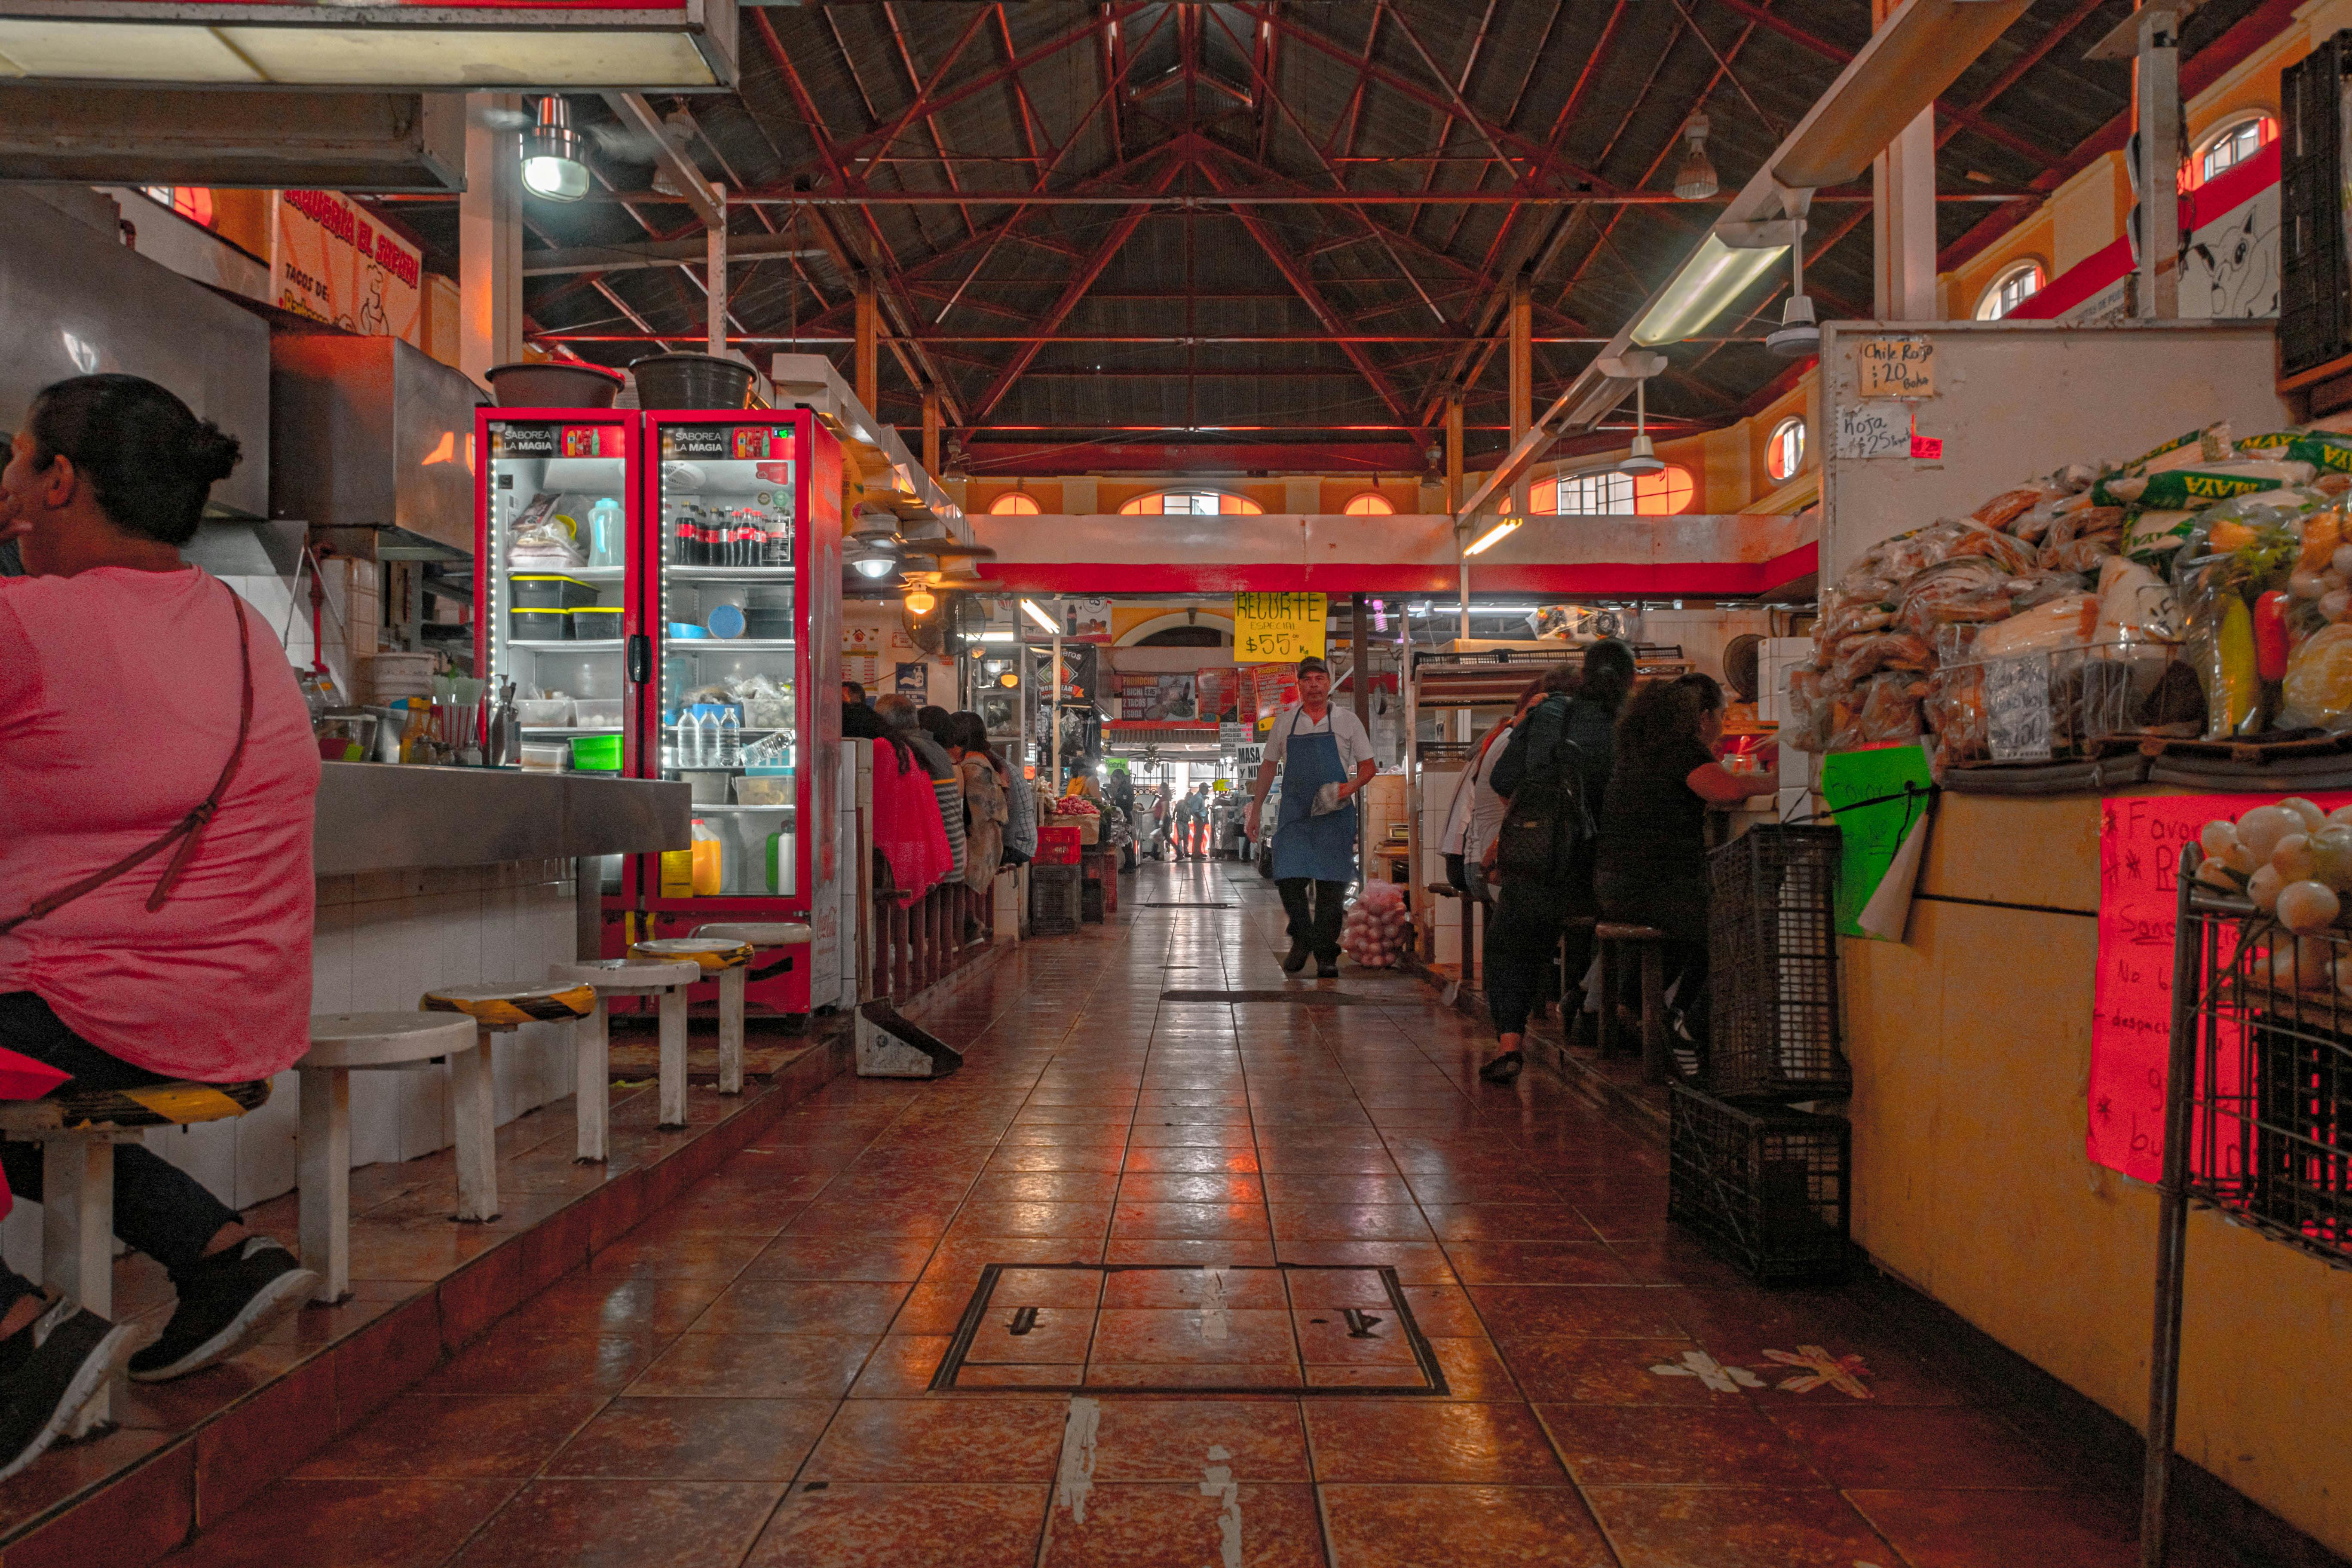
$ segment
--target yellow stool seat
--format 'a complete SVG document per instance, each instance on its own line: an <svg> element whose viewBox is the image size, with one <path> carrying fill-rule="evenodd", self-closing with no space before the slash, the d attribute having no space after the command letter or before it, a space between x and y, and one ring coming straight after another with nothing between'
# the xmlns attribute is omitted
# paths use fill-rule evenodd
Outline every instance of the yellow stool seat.
<svg viewBox="0 0 2352 1568"><path fill-rule="evenodd" d="M756 949L748 942L697 937L648 939L633 944L629 952L632 957L653 959L691 960L699 964L706 975L742 966L752 960Z"/></svg>
<svg viewBox="0 0 2352 1568"><path fill-rule="evenodd" d="M425 993L420 1005L422 1010L462 1013L493 1028L512 1028L530 1022L562 1022L586 1016L596 1004L593 986L572 982L446 987Z"/></svg>

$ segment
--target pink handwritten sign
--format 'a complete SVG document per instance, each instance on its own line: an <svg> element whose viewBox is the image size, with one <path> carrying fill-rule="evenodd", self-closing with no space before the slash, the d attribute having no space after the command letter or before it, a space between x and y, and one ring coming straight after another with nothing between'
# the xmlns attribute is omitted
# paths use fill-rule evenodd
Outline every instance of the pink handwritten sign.
<svg viewBox="0 0 2352 1568"><path fill-rule="evenodd" d="M2211 819L2235 818L2254 806L2276 804L2279 794L2112 798L2103 802L2100 881L2087 1144L2093 1162L2150 1183L2161 1174L2163 1115L2171 1022L2173 952L2180 852ZM2309 795L2328 810L2352 801L2352 793Z"/></svg>
<svg viewBox="0 0 2352 1568"><path fill-rule="evenodd" d="M1943 438L1924 437L1915 434L1910 437L1910 455L1912 458L1925 460L1940 460L1943 455Z"/></svg>

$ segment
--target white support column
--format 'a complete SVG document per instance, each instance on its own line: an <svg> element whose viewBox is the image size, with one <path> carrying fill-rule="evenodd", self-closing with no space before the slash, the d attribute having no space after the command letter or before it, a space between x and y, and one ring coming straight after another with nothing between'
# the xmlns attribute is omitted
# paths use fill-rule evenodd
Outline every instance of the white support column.
<svg viewBox="0 0 2352 1568"><path fill-rule="evenodd" d="M2177 174L2182 156L2183 132L2179 76L2178 15L2170 8L2149 3L2137 12L2138 44L2134 70L2135 121L2140 146L2138 213L2140 238L2136 314L2144 320L2178 318L2180 240Z"/></svg>
<svg viewBox="0 0 2352 1568"><path fill-rule="evenodd" d="M46 1282L97 1317L111 1320L114 1144L99 1137L57 1137L43 1144L43 1270ZM81 1411L66 1435L78 1437L110 1421L110 1388L99 1394Z"/></svg>
<svg viewBox="0 0 2352 1568"><path fill-rule="evenodd" d="M1874 314L1882 321L1929 321L1937 319L1937 196L1934 110L1923 110L1874 161Z"/></svg>
<svg viewBox="0 0 2352 1568"><path fill-rule="evenodd" d="M327 1304L338 1303L350 1294L350 1089L348 1070L341 1068L305 1068L299 1074L299 1239L302 1262L320 1277L313 1300Z"/></svg>
<svg viewBox="0 0 2352 1568"><path fill-rule="evenodd" d="M459 200L460 368L479 384L489 368L522 358L521 199L520 132L513 129L522 112L520 95L480 93L467 96L466 188Z"/></svg>
<svg viewBox="0 0 2352 1568"><path fill-rule="evenodd" d="M706 229L707 282L707 322L708 353L724 357L728 352L728 318L729 283L728 233L723 221ZM711 186L723 216L724 187Z"/></svg>

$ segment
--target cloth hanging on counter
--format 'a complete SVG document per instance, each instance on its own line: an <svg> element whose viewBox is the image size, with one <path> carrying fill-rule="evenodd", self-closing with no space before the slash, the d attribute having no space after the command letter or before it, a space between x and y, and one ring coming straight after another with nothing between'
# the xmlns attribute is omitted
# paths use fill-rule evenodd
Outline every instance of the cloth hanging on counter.
<svg viewBox="0 0 2352 1568"><path fill-rule="evenodd" d="M874 742L874 775L875 843L887 865L899 903L911 904L934 885L953 874L954 863L939 805L928 769L886 740Z"/></svg>

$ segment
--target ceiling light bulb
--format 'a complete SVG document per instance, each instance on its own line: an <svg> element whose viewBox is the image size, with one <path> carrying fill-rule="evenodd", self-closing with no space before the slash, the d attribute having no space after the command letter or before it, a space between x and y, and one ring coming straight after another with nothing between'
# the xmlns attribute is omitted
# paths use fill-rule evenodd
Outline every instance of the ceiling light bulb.
<svg viewBox="0 0 2352 1568"><path fill-rule="evenodd" d="M550 94L540 100L537 121L522 138L521 175L523 185L533 195L553 201L576 202L587 195L592 180L584 161L583 139L571 124L567 102L559 95Z"/></svg>
<svg viewBox="0 0 2352 1568"><path fill-rule="evenodd" d="M1705 150L1709 126L1706 115L1695 113L1685 126L1685 148L1675 177L1674 195L1681 200L1702 200L1717 194L1718 183L1717 173Z"/></svg>
<svg viewBox="0 0 2352 1568"><path fill-rule="evenodd" d="M926 589L917 588L907 594L904 602L908 612L919 616L929 614L937 605L937 597Z"/></svg>
<svg viewBox="0 0 2352 1568"><path fill-rule="evenodd" d="M894 562L884 554L853 559L851 564L857 573L867 579L881 579L893 569Z"/></svg>
<svg viewBox="0 0 2352 1568"><path fill-rule="evenodd" d="M1507 516L1498 520L1493 527L1464 550L1464 556L1474 556L1484 552L1521 527L1525 521L1524 517Z"/></svg>

